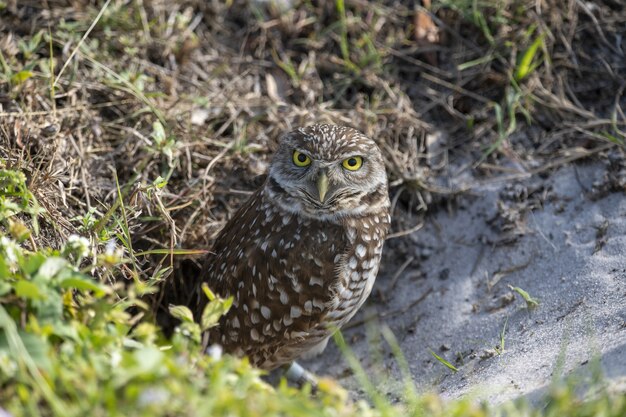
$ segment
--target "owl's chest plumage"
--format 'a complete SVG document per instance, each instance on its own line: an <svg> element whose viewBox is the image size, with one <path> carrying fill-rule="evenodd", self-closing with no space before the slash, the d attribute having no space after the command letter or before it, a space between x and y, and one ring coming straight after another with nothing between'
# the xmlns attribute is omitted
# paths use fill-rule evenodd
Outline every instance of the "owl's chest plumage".
<svg viewBox="0 0 626 417"><path fill-rule="evenodd" d="M339 327L352 317L370 293L377 273L384 240L389 223L388 213L344 219L340 221L321 221L285 211L260 190L237 213L220 234L213 249L214 255L209 264L205 280L220 295L234 297L233 306L209 336L211 343L219 343L229 352L249 356L252 362L258 366L269 369L290 362L328 337L334 329Z"/></svg>

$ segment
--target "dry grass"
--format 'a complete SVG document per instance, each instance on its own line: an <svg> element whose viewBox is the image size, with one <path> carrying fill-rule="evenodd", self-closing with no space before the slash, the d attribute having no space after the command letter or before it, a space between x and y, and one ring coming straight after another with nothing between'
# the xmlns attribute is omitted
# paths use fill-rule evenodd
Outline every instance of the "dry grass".
<svg viewBox="0 0 626 417"><path fill-rule="evenodd" d="M626 31L626 7L616 0L589 2L570 0L435 1L430 11L394 0L373 3L357 0L341 2L300 3L281 10L275 3L182 1L5 0L0 5L0 164L26 172L30 188L46 211L40 234L32 244L58 246L73 232L89 236L97 243L116 238L130 251L154 251L149 255L126 254L134 260L123 272L126 279L150 280L167 278L175 257L167 251L178 248L205 249L234 208L255 188L281 133L301 125L321 121L354 126L377 140L385 152L395 212L394 232L401 233L417 223L406 216L472 186L457 179L470 169L474 178L505 179L541 173L573 160L602 154L614 146L624 150L626 62L622 38ZM416 22L437 33L438 43L415 38ZM166 187L157 186L159 176L167 181Z"/></svg>

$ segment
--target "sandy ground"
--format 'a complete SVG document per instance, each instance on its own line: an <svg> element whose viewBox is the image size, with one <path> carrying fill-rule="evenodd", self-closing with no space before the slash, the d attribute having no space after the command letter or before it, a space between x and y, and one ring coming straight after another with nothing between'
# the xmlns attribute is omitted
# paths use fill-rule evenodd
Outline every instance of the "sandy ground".
<svg viewBox="0 0 626 417"><path fill-rule="evenodd" d="M371 337L363 318L375 314L395 332L419 392L435 391L450 399L467 394L495 403L522 396L537 400L555 378L571 375L584 384L600 368L608 382L623 387L626 380L626 199L623 192L597 193L607 174L608 163L595 162L562 167L545 178L535 177L517 181L480 183L459 198L453 210L439 208L427 217L421 230L388 245L385 263L367 307L357 315L344 334L362 364L384 393L398 392L399 371L397 363L386 343ZM322 356L306 363L315 373L335 376L345 386L358 392L358 386L336 346L331 345ZM525 301L510 286L522 288L541 303L537 308L528 309ZM455 374L432 357L430 349L460 369ZM417 259L398 276L394 286L393 277L405 260L412 256ZM496 351L506 322L504 353Z"/></svg>

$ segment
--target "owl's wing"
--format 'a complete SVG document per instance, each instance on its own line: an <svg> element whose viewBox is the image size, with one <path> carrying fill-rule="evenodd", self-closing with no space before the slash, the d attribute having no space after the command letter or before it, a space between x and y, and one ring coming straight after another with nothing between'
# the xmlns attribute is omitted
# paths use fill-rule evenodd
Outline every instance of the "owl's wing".
<svg viewBox="0 0 626 417"><path fill-rule="evenodd" d="M203 279L217 293L223 296L234 296L234 301L232 309L220 322L221 332L228 336L222 343L227 345L230 335L234 339L250 333L252 345L264 345L269 352L275 345L288 343L291 338L295 344L297 338L310 337L311 332L328 333L323 325L328 306L333 297L333 288L338 278L337 265L346 250L346 239L339 225L306 219L280 210L259 191L236 213L219 235L213 249L213 254Z"/></svg>

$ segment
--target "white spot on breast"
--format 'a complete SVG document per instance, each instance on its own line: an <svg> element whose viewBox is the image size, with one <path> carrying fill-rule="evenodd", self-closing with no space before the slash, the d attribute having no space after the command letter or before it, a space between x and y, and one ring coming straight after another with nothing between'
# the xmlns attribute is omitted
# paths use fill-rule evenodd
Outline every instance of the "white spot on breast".
<svg viewBox="0 0 626 417"><path fill-rule="evenodd" d="M284 315L283 318L283 322L285 326L290 326L293 322L293 318L289 315Z"/></svg>
<svg viewBox="0 0 626 417"><path fill-rule="evenodd" d="M296 306L292 306L290 312L291 317L293 318L297 318L301 316L302 314L302 310L300 307Z"/></svg>
<svg viewBox="0 0 626 417"><path fill-rule="evenodd" d="M313 305L311 300L309 300L304 303L304 309L307 313L311 313L313 308Z"/></svg>
<svg viewBox="0 0 626 417"><path fill-rule="evenodd" d="M351 299L353 295L353 293L351 290L347 289L344 288L341 292L340 295L341 298L346 299Z"/></svg>
<svg viewBox="0 0 626 417"><path fill-rule="evenodd" d="M257 324L260 322L260 318L257 312L253 311L250 316L251 321L253 324Z"/></svg>
<svg viewBox="0 0 626 417"><path fill-rule="evenodd" d="M322 300L315 298L312 301L313 306L321 310L323 310L325 306L325 304Z"/></svg>
<svg viewBox="0 0 626 417"><path fill-rule="evenodd" d="M252 340L257 341L259 340L260 336L258 332L255 328L253 328L250 333Z"/></svg>
<svg viewBox="0 0 626 417"><path fill-rule="evenodd" d="M323 281L321 278L312 276L309 281L309 285L312 286L316 285L323 286Z"/></svg>
<svg viewBox="0 0 626 417"><path fill-rule="evenodd" d="M364 257L366 253L366 249L364 245L360 244L358 244L355 251L357 255L361 258L363 258Z"/></svg>
<svg viewBox="0 0 626 417"><path fill-rule="evenodd" d="M263 251L267 251L266 250L268 246L268 242L266 240L261 246L261 250Z"/></svg>
<svg viewBox="0 0 626 417"><path fill-rule="evenodd" d="M349 262L349 266L352 270L356 269L358 261L357 261L356 257L351 257Z"/></svg>
<svg viewBox="0 0 626 417"><path fill-rule="evenodd" d="M279 331L281 328L282 327L281 322L280 320L273 320L272 323L272 327L277 331Z"/></svg>
<svg viewBox="0 0 626 417"><path fill-rule="evenodd" d="M240 324L239 320L237 316L236 316L230 321L231 327L236 328L240 328Z"/></svg>
<svg viewBox="0 0 626 417"><path fill-rule="evenodd" d="M285 305L288 304L289 300L289 298L287 294L283 288L279 289L280 293L280 299L281 303Z"/></svg>
<svg viewBox="0 0 626 417"><path fill-rule="evenodd" d="M277 253L276 250L273 250L271 254L272 257L275 258L277 257Z"/></svg>
<svg viewBox="0 0 626 417"><path fill-rule="evenodd" d="M338 264L340 261L342 256L343 255L340 254L336 255L333 261L334 264Z"/></svg>
<svg viewBox="0 0 626 417"><path fill-rule="evenodd" d="M260 310L262 315L265 319L269 319L271 316L271 310L266 306L261 306L261 308Z"/></svg>

